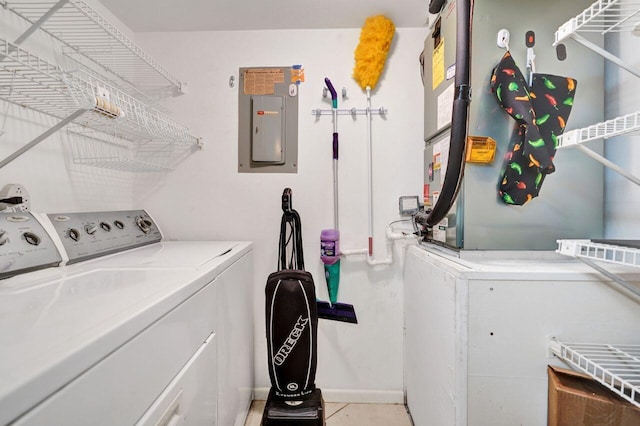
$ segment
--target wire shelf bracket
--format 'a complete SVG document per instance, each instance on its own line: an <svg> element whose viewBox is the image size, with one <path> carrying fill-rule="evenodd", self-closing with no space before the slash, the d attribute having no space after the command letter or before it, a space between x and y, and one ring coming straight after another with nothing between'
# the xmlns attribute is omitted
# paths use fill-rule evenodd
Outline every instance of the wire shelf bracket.
<svg viewBox="0 0 640 426"><path fill-rule="evenodd" d="M88 109L79 109L43 133L8 156L0 162L0 169L1 169L8 164L26 152L74 120L81 115L88 111Z"/></svg>
<svg viewBox="0 0 640 426"><path fill-rule="evenodd" d="M640 1L636 0L623 1L619 0L598 0L582 12L559 27L555 34L554 47L569 37L579 43L636 76L640 78L640 70L630 65L618 57L603 49L599 46L583 37L580 33L598 33L602 35L614 32L628 32L636 30L640 22Z"/></svg>
<svg viewBox="0 0 640 426"><path fill-rule="evenodd" d="M585 344L573 343L564 343L552 338L549 347L552 353L575 370L585 373L613 392L636 406L640 408L640 345Z"/></svg>

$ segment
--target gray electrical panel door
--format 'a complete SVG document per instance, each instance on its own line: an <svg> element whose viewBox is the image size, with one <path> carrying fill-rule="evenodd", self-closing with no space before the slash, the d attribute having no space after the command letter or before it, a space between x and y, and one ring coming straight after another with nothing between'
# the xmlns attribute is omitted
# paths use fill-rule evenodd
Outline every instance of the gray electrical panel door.
<svg viewBox="0 0 640 426"><path fill-rule="evenodd" d="M298 100L300 84L305 80L300 79L301 71L300 65L290 67L252 67L239 69L238 100L238 173L297 173L298 167Z"/></svg>
<svg viewBox="0 0 640 426"><path fill-rule="evenodd" d="M251 100L252 104L252 136L251 159L254 162L258 162L276 164L283 164L285 160L284 131L285 127L284 98L280 96L253 96Z"/></svg>

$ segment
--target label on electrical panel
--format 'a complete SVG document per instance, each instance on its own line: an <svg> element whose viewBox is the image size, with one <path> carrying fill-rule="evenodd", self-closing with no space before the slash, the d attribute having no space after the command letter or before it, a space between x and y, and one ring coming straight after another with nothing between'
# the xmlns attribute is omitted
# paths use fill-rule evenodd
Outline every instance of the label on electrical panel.
<svg viewBox="0 0 640 426"><path fill-rule="evenodd" d="M436 226L433 227L433 240L445 243L446 241L446 231L448 227L448 218L444 218L443 220L439 222Z"/></svg>
<svg viewBox="0 0 640 426"><path fill-rule="evenodd" d="M283 69L273 68L271 69L245 69L243 93L246 95L270 95L275 93L275 85L284 82L284 73Z"/></svg>

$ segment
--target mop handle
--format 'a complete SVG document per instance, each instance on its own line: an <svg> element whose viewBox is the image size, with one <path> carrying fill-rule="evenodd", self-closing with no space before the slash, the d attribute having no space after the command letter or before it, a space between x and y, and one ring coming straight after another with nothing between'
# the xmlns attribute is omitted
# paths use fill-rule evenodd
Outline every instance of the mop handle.
<svg viewBox="0 0 640 426"><path fill-rule="evenodd" d="M333 108L337 108L337 93L334 87L331 82L328 78L325 78L324 80L327 87L331 94L332 100Z"/></svg>

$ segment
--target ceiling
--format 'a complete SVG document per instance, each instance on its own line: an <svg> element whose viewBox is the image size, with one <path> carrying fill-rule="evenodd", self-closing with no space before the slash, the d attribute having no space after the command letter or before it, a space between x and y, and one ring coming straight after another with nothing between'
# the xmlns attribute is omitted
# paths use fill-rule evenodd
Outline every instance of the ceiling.
<svg viewBox="0 0 640 426"><path fill-rule="evenodd" d="M428 9L429 0L297 0L208 0L99 0L102 4L134 32L245 30L361 28L366 17L383 13L392 20L397 27L424 27Z"/></svg>

